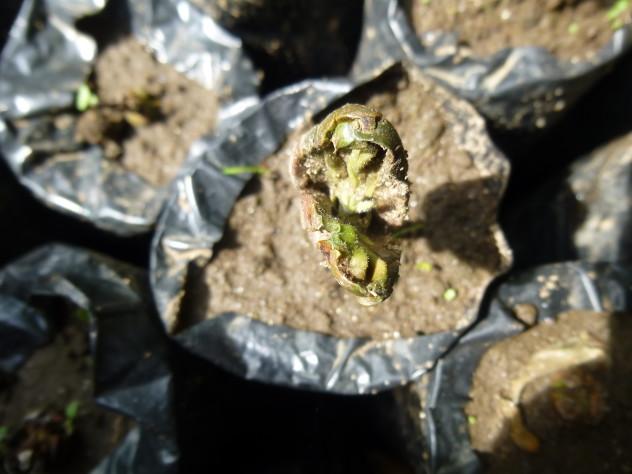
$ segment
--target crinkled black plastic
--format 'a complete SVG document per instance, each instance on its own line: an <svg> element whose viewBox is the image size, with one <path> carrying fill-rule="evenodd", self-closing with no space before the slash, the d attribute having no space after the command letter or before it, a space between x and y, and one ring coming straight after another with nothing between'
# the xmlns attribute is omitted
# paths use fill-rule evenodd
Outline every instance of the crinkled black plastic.
<svg viewBox="0 0 632 474"><path fill-rule="evenodd" d="M191 152L197 164L191 174L176 182L175 191L159 221L153 244L151 274L154 295L165 324L170 331L174 330L175 322L168 319L180 301L187 277L195 279L193 268L201 268L211 257L213 245L221 239L225 222L249 175L225 176L220 169L227 165L252 165L260 162L279 148L290 131L310 113L320 111L328 104L351 89L349 81L307 81L281 90L265 99L262 104L244 114L241 121L224 134L200 143ZM246 316L230 313L199 322L177 334L176 339L189 350L223 368L248 379L313 390L349 394L372 393L400 385L418 377L431 368L434 361L448 349L462 331L454 331L383 341L354 338L342 339L314 332L297 330L283 325L269 325ZM460 99L450 98L453 102L446 106L452 111L454 119L462 126L463 143L477 142L476 151L472 151L473 157L504 188L508 173L508 164L487 138L483 122L470 106ZM499 246L503 247L504 238L497 230ZM477 308L472 308L472 320L476 318Z"/></svg>
<svg viewBox="0 0 632 474"><path fill-rule="evenodd" d="M511 307L522 302L537 307L538 323L556 318L561 312L573 310L612 311L630 311L632 307L632 264L569 262L542 266L515 275L497 288L488 308L480 322L460 340L453 350L438 361L425 386L404 388L401 411L412 414L410 438L414 463L419 466L419 472L466 474L481 472L481 465L469 442L468 425L464 410L468 402L472 378L481 358L490 345L506 337L517 334L524 330L525 326L512 316ZM542 293L543 282L552 275L558 276L558 286ZM422 408L415 393L421 391L428 398Z"/></svg>
<svg viewBox="0 0 632 474"><path fill-rule="evenodd" d="M355 74L361 77L367 70L382 69L395 61L406 58L422 68L426 74L434 78L458 95L472 102L478 110L500 128L511 129L531 129L548 127L562 116L574 102L610 70L614 63L632 47L632 26L614 32L612 39L591 61L573 64L561 61L542 48L530 47L508 48L486 58L457 58L457 39L454 33L438 34L434 33L428 47L423 46L417 34L412 27L403 7L403 0L365 0L365 26L357 60Z"/></svg>
<svg viewBox="0 0 632 474"><path fill-rule="evenodd" d="M632 188L632 133L628 133L600 146L565 169L561 176L553 177L524 198L506 218L505 229L518 260L525 262L545 262L578 259L595 262L632 261L632 198L630 192Z"/></svg>
<svg viewBox="0 0 632 474"><path fill-rule="evenodd" d="M25 0L12 28L0 61L0 147L5 158L20 181L47 205L80 218L108 231L123 235L145 232L153 226L166 195L166 189L154 187L138 176L105 158L100 147L81 148L73 139L74 125L60 133L53 125L54 115L62 110L73 110L75 92L88 76L98 49L94 39L79 31L75 25L76 20L99 12L106 5L104 0ZM128 28L137 39L151 49L159 61L171 65L180 72L210 89L221 90L223 102L218 121L218 128L236 112L256 102L256 76L250 62L243 56L240 41L221 28L210 18L184 0L135 1L108 0L108 5L115 13L107 25L99 24L100 29L116 31ZM65 159L53 161L47 158L63 152L68 154Z"/></svg>
<svg viewBox="0 0 632 474"><path fill-rule="evenodd" d="M95 398L100 405L123 414L135 420L137 424L111 456L102 462L93 474L150 473L176 473L178 453L174 438L175 426L172 417L172 375L168 356L167 341L159 325L152 305L145 272L90 252L61 245L49 245L34 251L0 270L0 369L13 373L39 347L51 339L53 325L48 322L47 315L28 303L35 297L59 297L87 311L91 316L90 332L95 366Z"/></svg>

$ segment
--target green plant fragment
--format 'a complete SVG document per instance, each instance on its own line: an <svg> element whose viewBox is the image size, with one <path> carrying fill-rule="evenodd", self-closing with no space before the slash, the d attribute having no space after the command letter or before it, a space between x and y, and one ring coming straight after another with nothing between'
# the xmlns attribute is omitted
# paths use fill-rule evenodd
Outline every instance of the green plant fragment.
<svg viewBox="0 0 632 474"><path fill-rule="evenodd" d="M433 264L431 262L423 261L415 264L415 268L422 271L427 272L431 272L434 268Z"/></svg>
<svg viewBox="0 0 632 474"><path fill-rule="evenodd" d="M294 183L301 195L302 224L336 280L344 288L357 296L361 304L369 305L379 303L389 296L398 277L401 246L394 234L408 218L409 183L406 178L407 168L406 154L396 129L378 112L360 104L347 104L332 112L303 136L300 146L290 162L290 170Z"/></svg>
<svg viewBox="0 0 632 474"><path fill-rule="evenodd" d="M262 166L227 166L222 168L222 173L228 176L244 174L252 174L263 175L270 171L266 167Z"/></svg>
<svg viewBox="0 0 632 474"><path fill-rule="evenodd" d="M608 11L606 14L606 16L610 23L612 29L615 30L619 29L624 26L624 21L623 16L632 4L629 0L617 0Z"/></svg>
<svg viewBox="0 0 632 474"><path fill-rule="evenodd" d="M453 288L449 288L445 290L443 294L443 298L446 302L450 302L456 299L458 295L458 293L456 289Z"/></svg>
<svg viewBox="0 0 632 474"><path fill-rule="evenodd" d="M72 401L66 405L65 410L65 415L64 426L65 430L68 435L72 434L74 431L74 423L76 418L78 414L79 408L80 405L78 401Z"/></svg>
<svg viewBox="0 0 632 474"><path fill-rule="evenodd" d="M79 87L75 96L75 107L78 111L83 112L91 108L96 107L99 103L99 99L97 95L93 92L87 84L83 83Z"/></svg>

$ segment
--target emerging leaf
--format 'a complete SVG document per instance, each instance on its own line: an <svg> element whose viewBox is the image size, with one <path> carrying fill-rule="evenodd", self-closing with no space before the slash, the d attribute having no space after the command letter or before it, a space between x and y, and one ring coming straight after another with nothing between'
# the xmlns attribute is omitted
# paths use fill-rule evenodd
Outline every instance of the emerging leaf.
<svg viewBox="0 0 632 474"><path fill-rule="evenodd" d="M295 185L301 194L302 208L302 223L315 246L321 251L326 263L339 284L359 297L362 304L374 304L382 301L390 295L398 276L401 251L395 232L407 221L409 185L406 179L407 168L406 153L395 129L380 113L362 105L348 104L333 112L304 135L299 148L292 158L290 169Z"/></svg>

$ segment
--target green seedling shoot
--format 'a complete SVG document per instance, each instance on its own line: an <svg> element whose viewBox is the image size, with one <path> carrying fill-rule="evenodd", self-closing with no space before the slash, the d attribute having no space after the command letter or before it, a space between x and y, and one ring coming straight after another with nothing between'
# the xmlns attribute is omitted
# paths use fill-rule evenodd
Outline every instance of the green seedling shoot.
<svg viewBox="0 0 632 474"><path fill-rule="evenodd" d="M0 443L3 443L7 437L8 435L8 427L3 425L1 426L0 427Z"/></svg>
<svg viewBox="0 0 632 474"><path fill-rule="evenodd" d="M80 405L78 401L72 401L66 405L65 410L64 429L65 427L66 434L70 436L74 432L75 426L75 421L77 417Z"/></svg>
<svg viewBox="0 0 632 474"><path fill-rule="evenodd" d="M88 84L84 83L79 86L79 88L75 96L75 107L78 111L83 112L91 108L96 107L99 103L99 99L97 95L91 90Z"/></svg>
<svg viewBox="0 0 632 474"><path fill-rule="evenodd" d="M2 425L1 427L0 425L0 456L2 456L6 451L6 441L8 437L9 433L9 430L7 426Z"/></svg>
<svg viewBox="0 0 632 474"><path fill-rule="evenodd" d="M620 29L624 24L624 17L625 13L629 10L632 4L631 0L617 0L608 11L606 14L607 18L609 21L612 29L615 30Z"/></svg>
<svg viewBox="0 0 632 474"><path fill-rule="evenodd" d="M304 135L297 154L291 158L290 169L294 183L301 195L302 223L312 242L320 252L326 265L340 285L358 297L360 303L368 305L379 303L390 296L398 276L401 250L397 234L407 220L409 187L406 177L407 168L406 153L395 129L380 113L362 105L348 104L331 113Z"/></svg>

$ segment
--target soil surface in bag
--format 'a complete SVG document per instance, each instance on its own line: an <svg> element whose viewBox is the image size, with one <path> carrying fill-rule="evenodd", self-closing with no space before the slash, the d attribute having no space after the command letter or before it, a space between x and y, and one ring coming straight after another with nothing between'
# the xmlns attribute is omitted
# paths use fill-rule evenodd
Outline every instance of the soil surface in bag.
<svg viewBox="0 0 632 474"><path fill-rule="evenodd" d="M632 347L629 343L632 333L632 319L630 314L613 314L586 312L563 313L556 322L541 324L525 333L497 343L484 355L474 376L471 392L472 401L466 406L473 448L481 453L488 473L546 473L550 472L597 473L615 473L632 472L632 362Z"/></svg>
<svg viewBox="0 0 632 474"><path fill-rule="evenodd" d="M505 265L494 231L497 207L502 189L502 179L485 170L458 144L468 116L459 114L457 105L447 93L416 73L396 69L346 98L345 102L364 103L383 113L399 132L408 155L411 187L409 236L404 237L399 280L390 299L374 306L362 306L354 296L340 287L327 269L320 265L320 256L301 227L298 194L290 180L288 162L300 139L300 133L293 134L281 150L263 162L268 172L252 179L235 205L227 223L223 240L216 245L214 257L189 293L196 320L230 311L250 316L270 324L284 324L299 329L316 331L341 337L399 338L459 328L468 324L476 313L480 295L489 282Z"/></svg>
<svg viewBox="0 0 632 474"><path fill-rule="evenodd" d="M606 45L615 30L632 21L632 4L622 0L411 0L411 17L415 30L420 34L431 32L457 32L460 44L471 49L476 56L488 56L508 47L536 46L545 48L561 59L576 61L587 60Z"/></svg>
<svg viewBox="0 0 632 474"><path fill-rule="evenodd" d="M160 63L134 38L124 38L106 47L96 60L89 85L98 99L98 104L82 113L77 124L75 137L78 142L102 146L106 157L120 161L123 167L139 175L155 186L165 185L176 175L187 154L191 143L214 128L218 106L218 95L185 77L170 66Z"/></svg>
<svg viewBox="0 0 632 474"><path fill-rule="evenodd" d="M56 474L85 474L97 465L124 437L131 425L126 418L100 408L93 400L93 360L90 354L87 323L81 320L82 310L76 310L63 324L50 343L35 352L16 374L0 377L0 430L4 430L4 438L0 440L0 473L10 474L24 472ZM32 466L31 470L19 470L17 458L23 460L23 467Z"/></svg>

